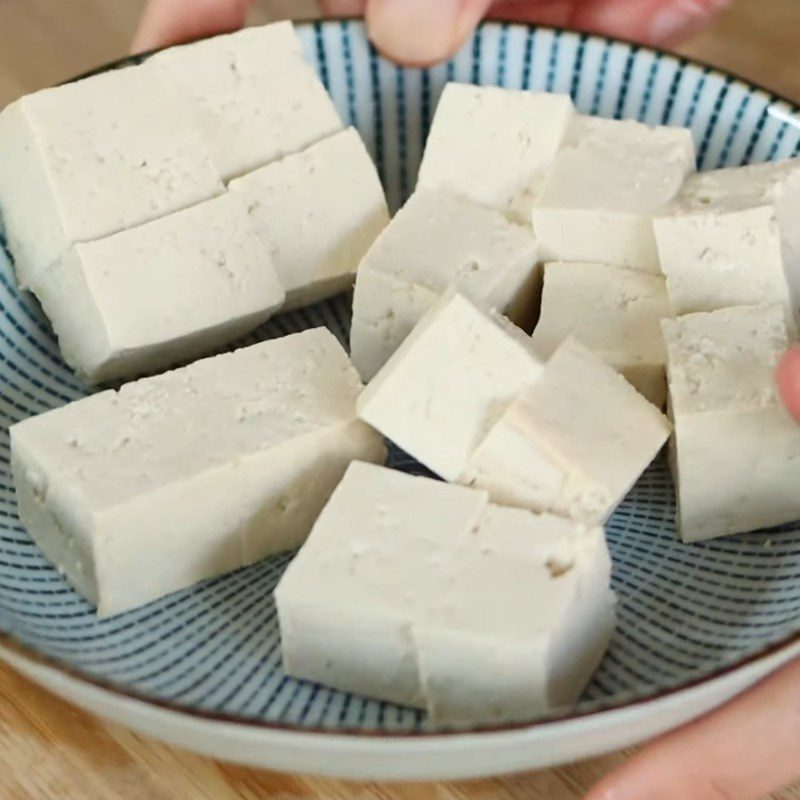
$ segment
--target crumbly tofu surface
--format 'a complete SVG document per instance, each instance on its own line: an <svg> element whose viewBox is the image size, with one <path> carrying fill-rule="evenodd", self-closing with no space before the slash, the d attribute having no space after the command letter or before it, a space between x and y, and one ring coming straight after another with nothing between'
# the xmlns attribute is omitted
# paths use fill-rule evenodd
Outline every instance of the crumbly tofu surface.
<svg viewBox="0 0 800 800"><path fill-rule="evenodd" d="M544 260L597 262L658 273L659 261L653 229L653 217L664 210L678 194L687 175L694 170L694 147L690 131L681 128L659 127L653 128L634 121L616 121L580 116L573 124L565 142L556 156L532 211L532 222Z"/></svg>
<svg viewBox="0 0 800 800"><path fill-rule="evenodd" d="M79 81L25 96L0 112L0 207L20 286L29 289L40 272L61 256L71 244L102 238L214 197L225 191L206 145L196 128L183 96L164 81L151 63L110 71Z"/></svg>
<svg viewBox="0 0 800 800"><path fill-rule="evenodd" d="M599 663L614 626L614 597L609 587L610 560L603 532L558 518L490 505L486 493L356 462L351 465L320 516L306 544L288 568L275 592L281 631L284 668L288 674L344 690L426 709L435 722L457 724L514 720L575 702Z"/></svg>
<svg viewBox="0 0 800 800"><path fill-rule="evenodd" d="M670 209L654 222L660 258L672 304L678 314L708 311L747 304L782 303L791 330L796 332L800 299L800 231L796 222L800 215L800 159L719 170L690 177L679 197Z"/></svg>
<svg viewBox="0 0 800 800"><path fill-rule="evenodd" d="M581 262L552 262L544 266L544 281L540 319L532 335L536 353L546 361L569 335L574 336L603 360L618 371L653 404L661 409L666 399L666 352L661 329L661 319L673 317L663 277L601 264Z"/></svg>
<svg viewBox="0 0 800 800"><path fill-rule="evenodd" d="M529 337L497 313L480 309L462 295L450 288L430 310L362 393L357 404L359 416L439 476L450 481L457 480L468 466L471 454L506 408L524 388L536 380L542 372L542 364L535 355Z"/></svg>
<svg viewBox="0 0 800 800"><path fill-rule="evenodd" d="M431 128L419 174L418 186L429 189L444 189L505 213L518 221L528 222L533 201L545 174L575 117L574 107L569 96L449 83L441 96Z"/></svg>
<svg viewBox="0 0 800 800"><path fill-rule="evenodd" d="M119 391L102 392L16 424L11 429L12 464L20 519L43 552L104 617L123 612L209 577L232 570L276 552L299 546L352 459L382 461L386 451L379 436L355 417L355 401L362 387L341 346L327 329L318 328L203 360L178 370L124 385Z"/></svg>
<svg viewBox="0 0 800 800"><path fill-rule="evenodd" d="M631 387L626 380L573 337L568 337L547 363L541 376L529 387L525 389L490 430L474 452L460 482L487 490L495 503L553 513L589 524L604 524L666 442L672 428L661 412Z"/></svg>
<svg viewBox="0 0 800 800"><path fill-rule="evenodd" d="M150 373L208 352L258 326L282 305L284 294L267 250L256 234L242 199L227 193L183 211L91 243L73 245L66 254L41 274L33 287L58 336L63 357L85 379L93 383Z"/></svg>
<svg viewBox="0 0 800 800"><path fill-rule="evenodd" d="M383 191L374 165L356 129L350 128L317 143L301 153L284 158L232 182L229 188L245 202L258 235L268 249L286 294L285 310L309 304L351 288L354 282L358 265L372 243L390 220Z"/></svg>
<svg viewBox="0 0 800 800"><path fill-rule="evenodd" d="M800 518L800 430L780 403L774 377L775 367L789 344L783 306L779 304L739 307L691 314L662 322L667 346L670 404L675 426L671 458L678 499L678 529L684 541L696 541L778 525Z"/></svg>
<svg viewBox="0 0 800 800"><path fill-rule="evenodd" d="M303 59L299 42L289 21L247 29L195 43L166 49L151 59L166 81L172 82L192 103L196 121L210 149L213 162L225 182L300 150L342 129L341 122L329 96L313 70Z"/></svg>
<svg viewBox="0 0 800 800"><path fill-rule="evenodd" d="M537 303L541 280L541 271L537 264L537 243L528 227L509 222L502 214L446 192L425 190L415 193L376 240L359 266L354 294L351 345L353 362L364 380L369 381L399 346L428 309L450 285L464 294L503 313L516 309L521 318Z"/></svg>

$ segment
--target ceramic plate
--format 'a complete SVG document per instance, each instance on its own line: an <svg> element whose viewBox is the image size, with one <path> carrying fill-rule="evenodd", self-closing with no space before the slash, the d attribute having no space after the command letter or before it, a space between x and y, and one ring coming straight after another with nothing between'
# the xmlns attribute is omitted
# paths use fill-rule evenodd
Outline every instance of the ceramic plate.
<svg viewBox="0 0 800 800"><path fill-rule="evenodd" d="M282 555L178 593L125 615L101 621L43 558L18 521L8 465L8 424L82 396L86 391L61 360L53 335L32 298L15 290L9 260L0 256L0 418L0 626L5 657L47 686L89 708L163 738L223 758L272 767L360 777L434 778L476 775L542 766L623 745L678 723L725 699L795 652L800 617L800 525L692 545L681 544L674 533L674 493L665 464L660 460L646 473L608 524L620 622L605 660L577 707L526 725L456 733L434 729L422 713L288 678L282 671L279 636L272 591L291 555ZM306 54L329 89L344 120L356 126L373 154L392 206L397 208L413 187L426 134L442 87L449 80L570 93L582 113L691 127L701 169L793 156L800 150L800 132L793 107L763 91L711 69L630 44L555 30L493 23L484 25L451 62L429 70L403 69L382 60L368 44L361 24L344 21L298 27ZM266 339L324 323L346 342L349 300L341 298L271 320L256 335ZM413 471L413 462L394 451L390 464Z"/></svg>

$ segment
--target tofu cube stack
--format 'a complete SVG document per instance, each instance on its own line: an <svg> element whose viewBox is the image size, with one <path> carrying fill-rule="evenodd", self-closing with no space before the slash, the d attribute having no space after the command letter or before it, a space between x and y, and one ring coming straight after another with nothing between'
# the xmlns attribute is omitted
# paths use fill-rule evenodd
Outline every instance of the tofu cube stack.
<svg viewBox="0 0 800 800"><path fill-rule="evenodd" d="M611 565L602 527L589 528L555 516L540 516L490 503L486 492L414 476L367 464L353 462L320 517L305 546L286 571L274 594L281 623L284 666L291 675L427 710L434 722L456 724L529 718L543 709L574 703L603 656L614 626L614 597L609 587Z"/></svg>
<svg viewBox="0 0 800 800"><path fill-rule="evenodd" d="M350 361L333 334L320 328L247 347L87 398L12 426L12 461L20 518L48 558L103 616L121 613L201 580L303 545L275 590L285 671L296 677L424 709L435 722L455 725L514 720L575 702L599 663L614 630L615 600L603 526L668 440L677 493L679 533L690 542L800 519L800 430L780 404L772 374L800 321L800 160L696 175L690 131L578 116L569 97L449 84L435 116L415 192L390 222L376 171L356 131L344 128L288 24L279 24L163 51L143 64L23 98L0 116L0 205L20 284L36 292L59 337L65 359L91 382L145 374L207 353L258 325L277 310L301 307L355 286ZM416 477L385 469L384 435L443 480Z"/></svg>
<svg viewBox="0 0 800 800"><path fill-rule="evenodd" d="M620 375L573 337L568 337L545 364L537 357L531 339L494 311L482 310L452 288L441 298L358 398L358 415L443 479L486 490L493 501L542 513L555 513L592 525L603 524L668 439L671 429L667 419Z"/></svg>
<svg viewBox="0 0 800 800"><path fill-rule="evenodd" d="M290 23L281 23L165 50L143 63L23 97L0 113L0 206L19 284L37 294L58 335L66 361L87 381L94 383L152 373L211 351L259 325L280 308L296 308L351 287L360 258L389 219L375 167L355 130L344 130L327 92L301 54L300 45Z"/></svg>
<svg viewBox="0 0 800 800"><path fill-rule="evenodd" d="M12 465L20 518L45 555L102 616L118 614L182 588L300 545L352 459L383 462L386 452L380 436L356 418L355 403L362 386L341 345L327 329L317 328L198 361L187 367L126 384L118 391L109 389L11 426Z"/></svg>

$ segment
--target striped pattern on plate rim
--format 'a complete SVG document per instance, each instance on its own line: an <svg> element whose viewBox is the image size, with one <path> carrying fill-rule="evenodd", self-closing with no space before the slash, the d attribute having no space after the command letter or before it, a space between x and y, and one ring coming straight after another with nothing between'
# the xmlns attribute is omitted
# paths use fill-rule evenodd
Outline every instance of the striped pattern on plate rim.
<svg viewBox="0 0 800 800"><path fill-rule="evenodd" d="M281 671L279 635L271 592L290 556L285 554L173 595L125 615L100 622L45 560L17 521L10 475L7 425L83 395L84 389L62 362L52 334L35 302L15 289L9 259L0 255L0 418L0 629L34 650L82 672L161 701L204 712L301 727L393 732L427 732L432 730L422 713L289 679ZM412 190L428 127L445 80L453 80L571 93L581 112L691 127L695 137L701 169L788 157L800 152L800 127L793 107L767 93L707 68L633 45L562 31L508 24L486 23L450 63L426 70L404 69L381 59L367 42L362 24L344 21L298 27L308 59L316 66L344 119L357 126L376 161L394 209ZM608 534L614 561L614 585L620 600L619 624L607 657L577 710L614 706L699 679L798 632L800 610L800 526L692 545L678 543L673 529L674 498L667 468L659 461L647 472L609 523ZM279 336L313 325L327 324L344 342L349 322L349 301L343 297L273 319L248 340ZM389 463L403 469L420 470L409 458L394 450Z"/></svg>

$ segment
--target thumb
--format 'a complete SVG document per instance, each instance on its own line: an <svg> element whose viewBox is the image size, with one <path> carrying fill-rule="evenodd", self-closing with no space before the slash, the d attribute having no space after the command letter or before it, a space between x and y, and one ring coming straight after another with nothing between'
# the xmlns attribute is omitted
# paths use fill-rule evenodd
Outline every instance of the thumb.
<svg viewBox="0 0 800 800"><path fill-rule="evenodd" d="M800 345L794 345L784 356L778 368L777 377L778 384L785 406L796 419L800 422Z"/></svg>
<svg viewBox="0 0 800 800"><path fill-rule="evenodd" d="M391 0L369 0L366 9L366 21L370 38L381 51L391 59L410 65L429 65L445 59L454 53L464 42L492 4L492 0Z"/></svg>
<svg viewBox="0 0 800 800"><path fill-rule="evenodd" d="M800 661L795 661L767 678L750 690L707 716L657 740L594 788L585 800L743 800L755 800L797 778L800 773Z"/></svg>

